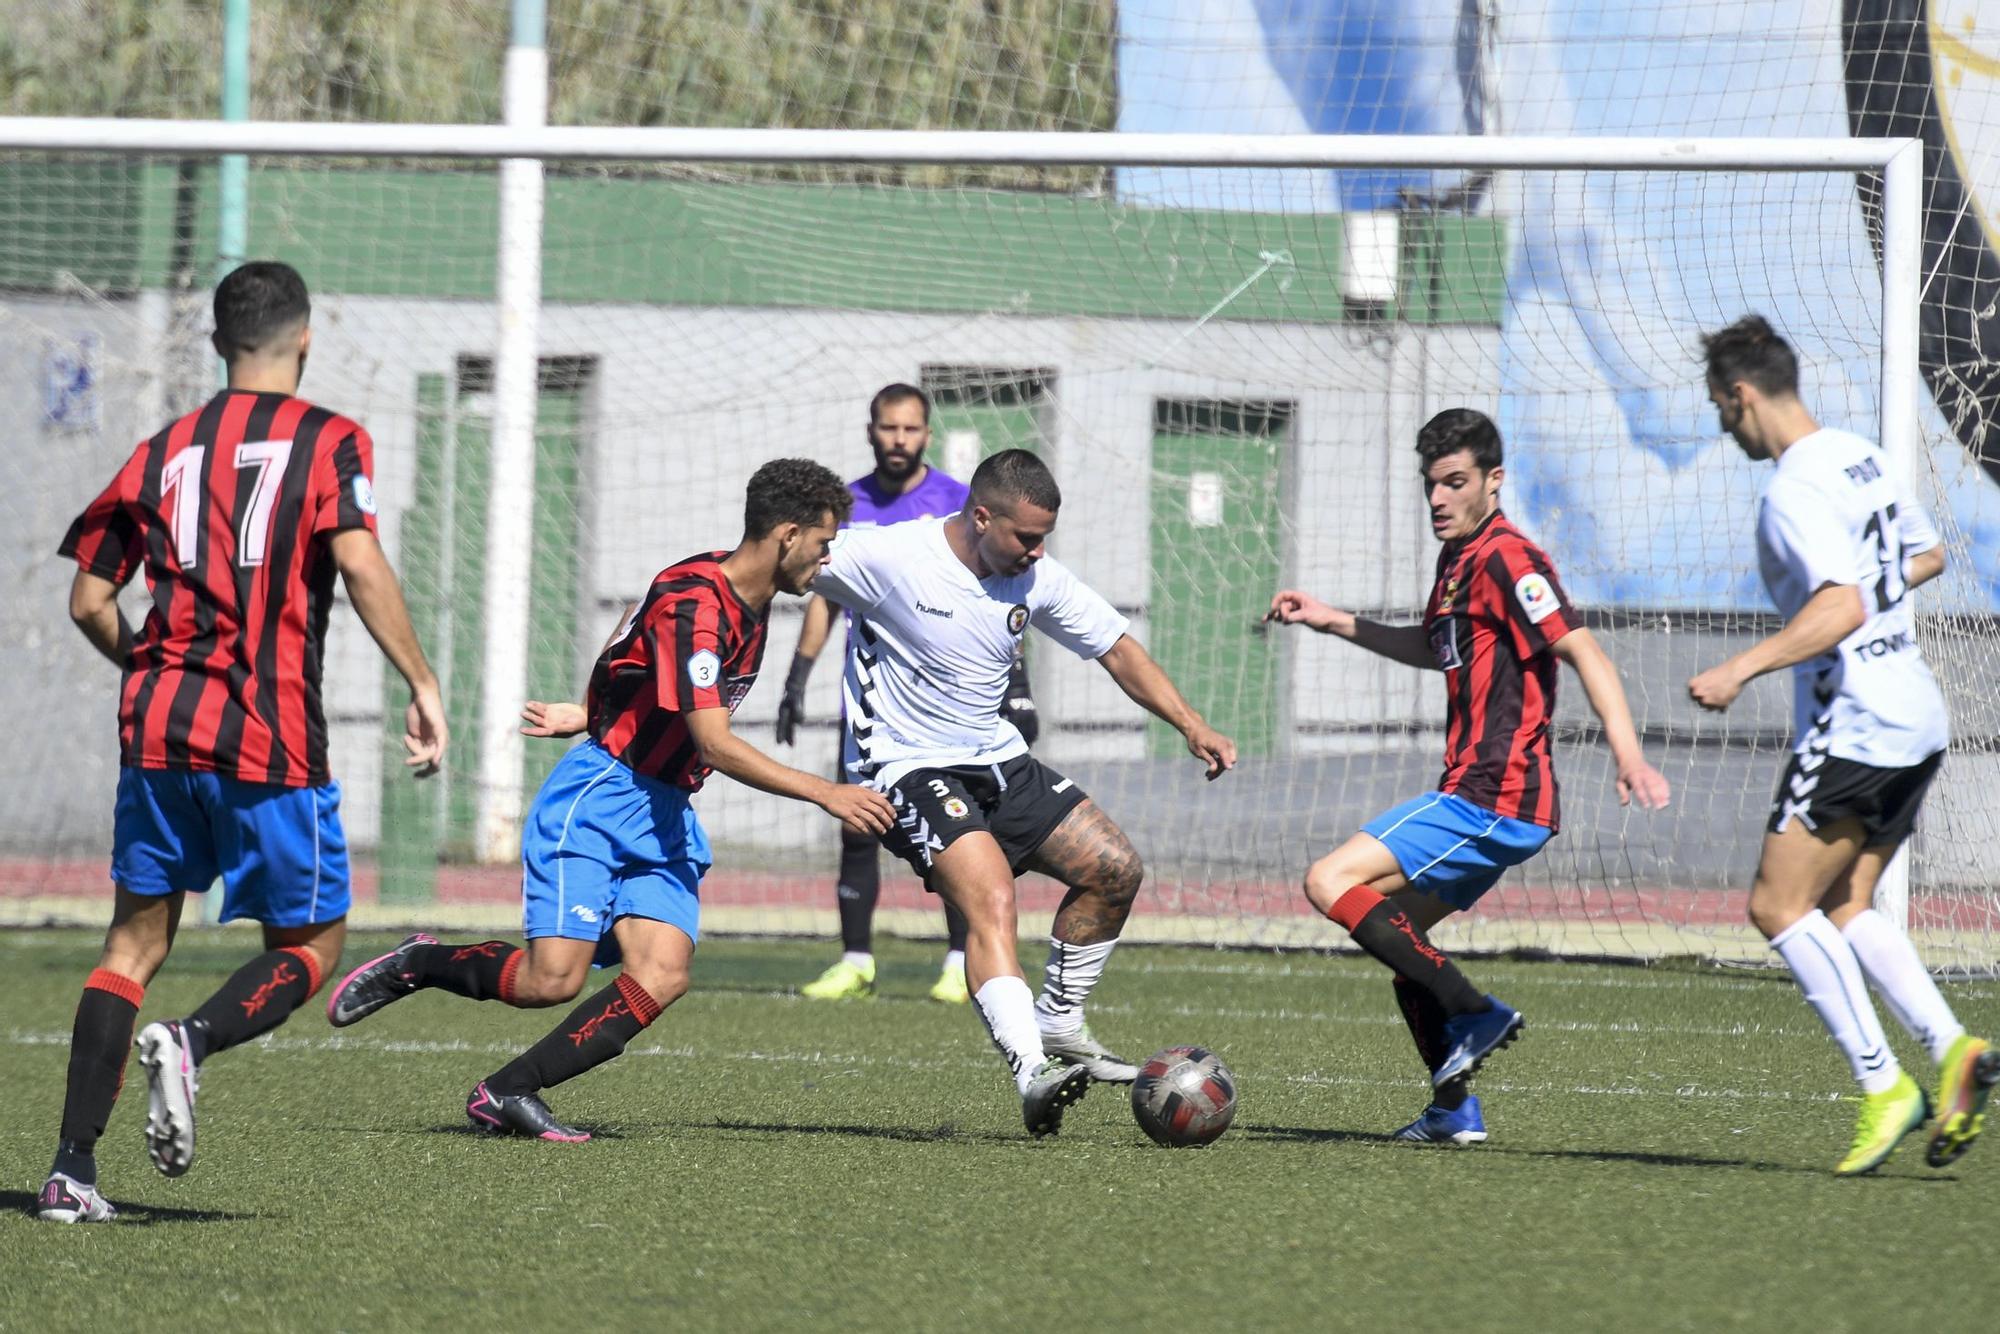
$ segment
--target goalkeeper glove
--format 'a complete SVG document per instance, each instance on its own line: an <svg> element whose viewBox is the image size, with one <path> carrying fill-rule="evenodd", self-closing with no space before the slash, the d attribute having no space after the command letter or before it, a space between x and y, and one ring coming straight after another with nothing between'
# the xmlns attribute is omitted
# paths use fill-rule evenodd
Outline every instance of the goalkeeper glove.
<svg viewBox="0 0 2000 1334"><path fill-rule="evenodd" d="M815 659L796 655L790 668L777 713L775 735L778 743L789 745L794 743L798 725L803 721L805 713L804 695L806 682L813 667Z"/></svg>
<svg viewBox="0 0 2000 1334"><path fill-rule="evenodd" d="M1031 745L1036 741L1039 731L1038 711L1030 693L1029 676L1024 657L1017 654L1010 668L1002 709L1002 716L1017 728L1025 741Z"/></svg>

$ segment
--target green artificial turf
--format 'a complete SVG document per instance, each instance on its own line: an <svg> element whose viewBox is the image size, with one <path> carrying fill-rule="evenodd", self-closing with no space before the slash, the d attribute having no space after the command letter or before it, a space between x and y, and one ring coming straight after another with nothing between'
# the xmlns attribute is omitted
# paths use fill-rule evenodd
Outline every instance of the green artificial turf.
<svg viewBox="0 0 2000 1334"><path fill-rule="evenodd" d="M1362 959L1130 947L1115 956L1090 1011L1097 1036L1130 1056L1186 1041L1219 1051L1240 1079L1236 1125L1209 1150L1165 1151L1141 1136L1122 1089L1097 1086L1052 1141L1029 1141L1005 1070L970 1011L924 1001L937 949L885 941L879 1000L830 1006L794 993L833 956L828 944L713 940L698 955L694 990L615 1062L548 1095L559 1115L601 1132L588 1146L486 1140L465 1131L464 1093L559 1017L426 992L340 1033L326 1026L319 998L270 1038L215 1057L204 1070L195 1168L172 1182L143 1157L144 1083L135 1063L100 1154L103 1187L122 1213L110 1226L56 1227L29 1217L55 1141L76 991L96 956L96 932L27 932L0 938L0 1162L0 1329L878 1329L1839 1330L1971 1327L1987 1318L1976 1277L1990 1267L2000 1203L2000 1134L1942 1173L1926 1168L1915 1137L1873 1179L1834 1180L1856 1113L1844 1064L1784 975L1471 959L1472 978L1524 1010L1530 1028L1479 1080L1492 1141L1467 1151L1400 1144L1386 1137L1426 1101L1384 973ZM256 948L253 932L191 929L146 998L143 1019L185 1014ZM1946 992L1975 1031L2000 1031L2000 987L1972 982ZM1897 1033L1899 1052L1927 1084L1929 1063ZM389 943L356 938L350 964Z"/></svg>

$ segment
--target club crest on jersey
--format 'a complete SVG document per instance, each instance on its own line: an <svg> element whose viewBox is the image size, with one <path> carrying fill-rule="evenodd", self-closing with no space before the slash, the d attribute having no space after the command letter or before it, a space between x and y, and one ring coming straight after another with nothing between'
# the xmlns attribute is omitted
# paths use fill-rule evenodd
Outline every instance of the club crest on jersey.
<svg viewBox="0 0 2000 1334"><path fill-rule="evenodd" d="M372 516L377 515L377 504L370 480L365 474L357 474L352 480L351 487L355 504L365 514Z"/></svg>
<svg viewBox="0 0 2000 1334"><path fill-rule="evenodd" d="M687 663L689 678L696 687L705 689L713 687L719 678L721 667L719 659L713 651L701 650L690 656Z"/></svg>
<svg viewBox="0 0 2000 1334"><path fill-rule="evenodd" d="M1023 633L1029 618L1029 610L1026 604L1016 604L1010 609L1007 619L1007 625L1009 633L1017 636Z"/></svg>
<svg viewBox="0 0 2000 1334"><path fill-rule="evenodd" d="M1438 609L1439 614L1449 613L1453 607L1456 594L1460 588L1461 580L1459 574L1454 574L1445 586Z"/></svg>
<svg viewBox="0 0 2000 1334"><path fill-rule="evenodd" d="M1560 604L1553 588L1547 579L1539 573L1531 572L1518 579L1514 589L1517 600L1530 623L1538 623L1556 611Z"/></svg>
<svg viewBox="0 0 2000 1334"><path fill-rule="evenodd" d="M969 808L963 800L955 796L947 799L943 802L943 810L948 817L954 820L961 820L967 817Z"/></svg>

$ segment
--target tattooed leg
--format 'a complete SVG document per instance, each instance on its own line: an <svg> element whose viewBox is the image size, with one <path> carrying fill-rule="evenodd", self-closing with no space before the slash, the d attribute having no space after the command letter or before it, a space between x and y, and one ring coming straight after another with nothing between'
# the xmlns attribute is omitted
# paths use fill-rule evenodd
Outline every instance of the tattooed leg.
<svg viewBox="0 0 2000 1334"><path fill-rule="evenodd" d="M1084 1006L1102 975L1143 880L1143 864L1125 836L1100 808L1088 800L1074 808L1030 860L1027 866L1060 879L1070 888L1053 924L1042 989L1035 1003L1036 1018L1050 1056L1089 1069L1094 1080L1127 1084L1137 1077L1136 1067L1104 1047L1086 1028Z"/></svg>
<svg viewBox="0 0 2000 1334"><path fill-rule="evenodd" d="M1072 810L1028 860L1026 868L1054 877L1069 888L1055 918L1052 934L1056 940L1081 945L1115 941L1125 924L1143 879L1143 865L1134 847L1114 822L1092 801L1087 799Z"/></svg>

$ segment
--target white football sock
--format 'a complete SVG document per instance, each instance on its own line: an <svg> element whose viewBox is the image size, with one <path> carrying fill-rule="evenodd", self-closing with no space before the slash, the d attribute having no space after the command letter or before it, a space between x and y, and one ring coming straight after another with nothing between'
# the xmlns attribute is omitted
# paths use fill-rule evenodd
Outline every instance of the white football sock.
<svg viewBox="0 0 2000 1334"><path fill-rule="evenodd" d="M865 971L871 968L874 962L872 953L866 952L844 951L841 960Z"/></svg>
<svg viewBox="0 0 2000 1334"><path fill-rule="evenodd" d="M1051 938L1043 987L1035 1002L1036 1018L1044 1034L1073 1035L1083 1027L1083 1006L1102 975L1108 958L1117 943L1116 938L1092 944L1074 944Z"/></svg>
<svg viewBox="0 0 2000 1334"><path fill-rule="evenodd" d="M1019 1090L1024 1096L1035 1075L1046 1061L1031 994L1023 978L1003 975L988 979L974 996L976 1007L994 1042L1008 1062Z"/></svg>
<svg viewBox="0 0 2000 1334"><path fill-rule="evenodd" d="M1842 931L1867 977L1900 1024L1926 1047L1934 1063L1942 1060L1951 1045L1964 1031L1908 937L1882 914L1870 908L1854 916Z"/></svg>
<svg viewBox="0 0 2000 1334"><path fill-rule="evenodd" d="M965 965L965 952L961 950L949 950L944 958L942 967L946 970L958 969L962 971Z"/></svg>
<svg viewBox="0 0 2000 1334"><path fill-rule="evenodd" d="M1848 1059L1854 1076L1866 1093L1884 1092L1895 1084L1901 1073L1868 995L1859 963L1843 935L1818 908L1772 939L1770 945L1781 954L1806 998Z"/></svg>

